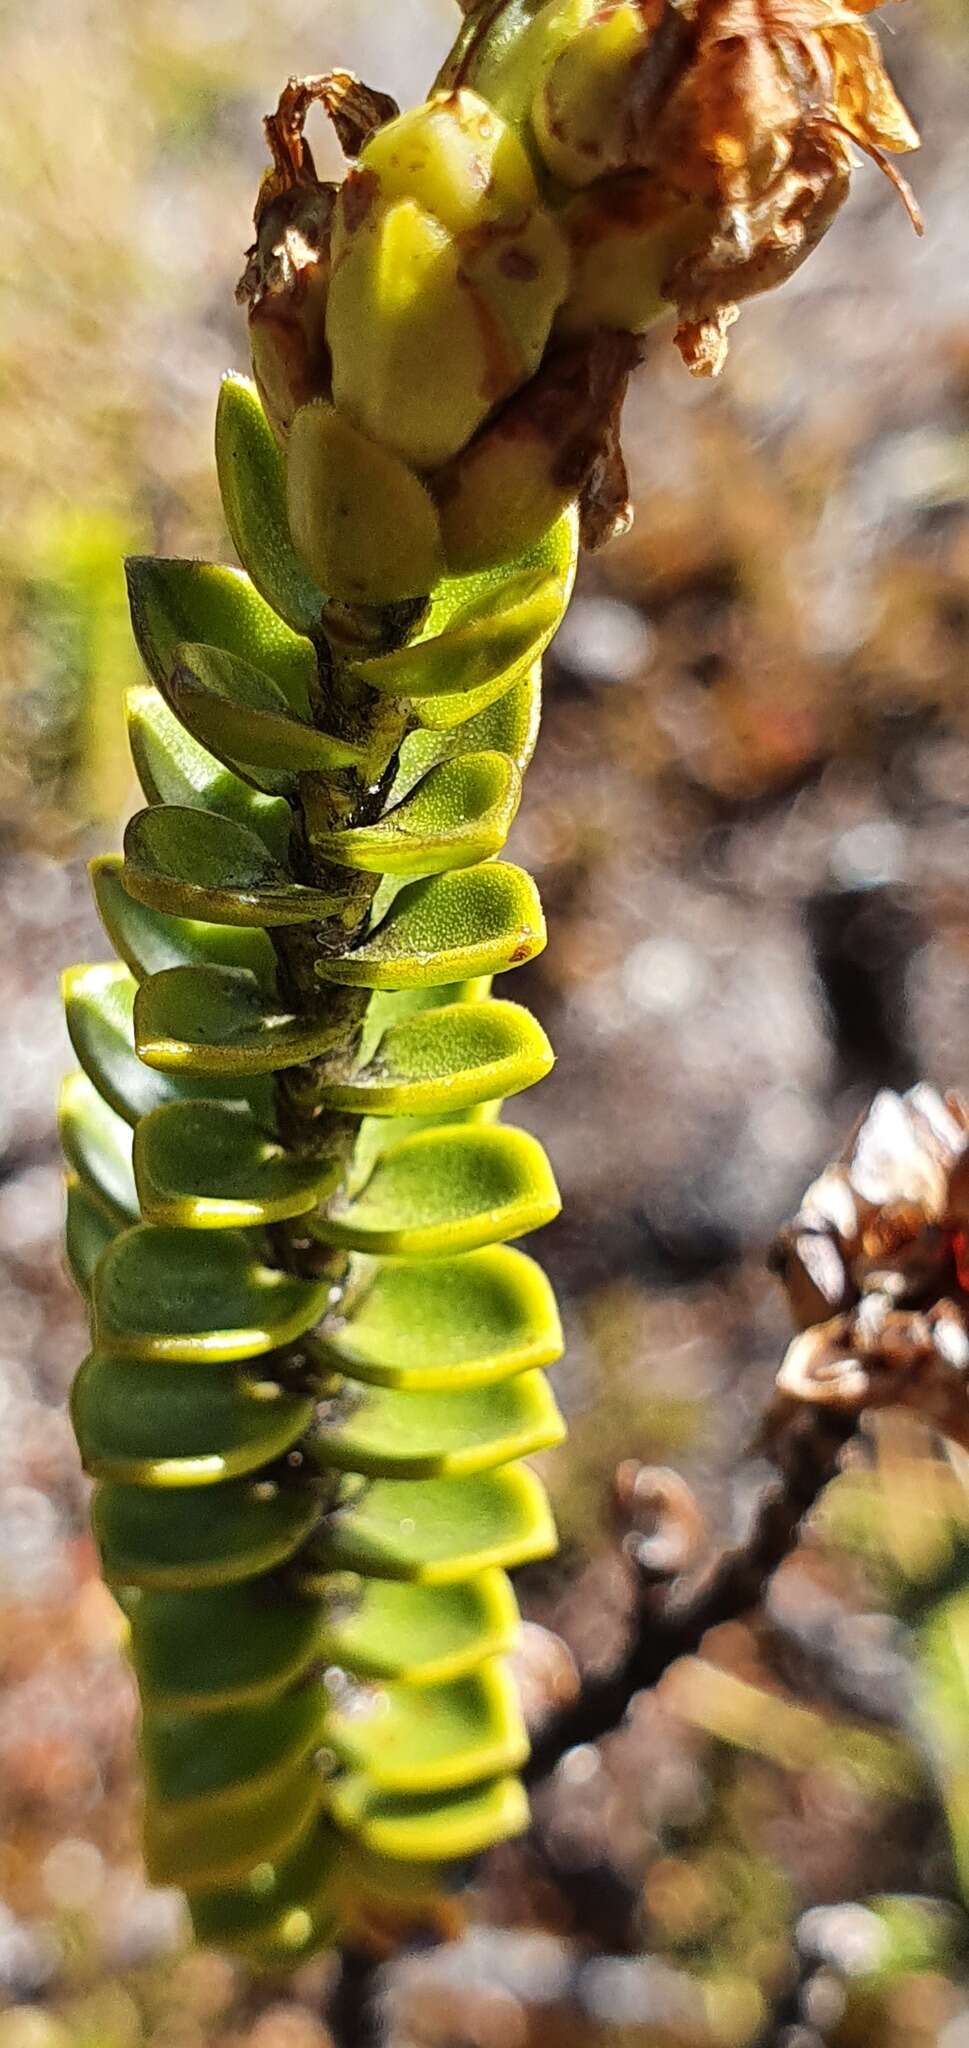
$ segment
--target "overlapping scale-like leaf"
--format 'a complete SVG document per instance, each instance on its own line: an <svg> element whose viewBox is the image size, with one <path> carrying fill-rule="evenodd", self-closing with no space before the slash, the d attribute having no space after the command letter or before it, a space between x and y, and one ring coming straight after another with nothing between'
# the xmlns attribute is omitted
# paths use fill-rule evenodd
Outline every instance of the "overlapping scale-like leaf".
<svg viewBox="0 0 969 2048"><path fill-rule="evenodd" d="M187 1890L199 1937L239 1949L261 1967L285 1967L385 1909L412 1913L459 1862L523 1826L525 1733L506 1661L519 1627L508 1570L551 1551L555 1534L540 1480L520 1461L560 1440L563 1425L544 1371L562 1349L556 1304L540 1268L507 1242L556 1215L558 1192L538 1142L495 1121L500 1102L544 1076L553 1058L542 1028L515 1003L490 998L490 977L535 957L546 933L531 879L501 859L539 727L540 658L569 597L577 548L573 516L505 570L451 579L353 643L298 560L287 526L285 464L250 383L227 379L220 403L216 445L226 516L243 568L141 559L129 565L132 618L148 681L128 694L130 744L146 802L125 833L125 858L94 863L97 906L120 962L71 970L64 982L68 1024L81 1072L66 1082L61 1115L68 1167L68 1259L91 1304L93 1347L75 1382L72 1417L95 1488L94 1525L106 1575L125 1611L143 1706L147 1862L154 1880Z"/></svg>

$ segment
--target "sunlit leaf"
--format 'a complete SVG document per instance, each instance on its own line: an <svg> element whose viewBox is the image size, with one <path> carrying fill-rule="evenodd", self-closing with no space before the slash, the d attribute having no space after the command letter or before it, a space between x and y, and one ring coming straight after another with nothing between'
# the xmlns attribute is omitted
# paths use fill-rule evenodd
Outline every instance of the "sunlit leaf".
<svg viewBox="0 0 969 2048"><path fill-rule="evenodd" d="M380 874L426 876L485 860L503 847L521 799L521 778L513 762L498 753L464 754L434 769L405 798L373 825L335 833L314 831L312 809L307 815L315 852L323 858Z"/></svg>
<svg viewBox="0 0 969 2048"><path fill-rule="evenodd" d="M341 1166L336 1156L319 1159L287 1149L241 1105L204 1100L172 1104L157 1110L139 1124L134 1139L134 1169L143 1214L148 1221L198 1230L263 1225L310 1213L338 1182Z"/></svg>
<svg viewBox="0 0 969 2048"><path fill-rule="evenodd" d="M533 958L546 944L545 924L535 884L523 871L506 863L490 862L410 884L401 890L385 920L359 944L345 954L320 960L317 969L323 979L348 985L381 989L446 983L479 974L501 972Z"/></svg>
<svg viewBox="0 0 969 2048"><path fill-rule="evenodd" d="M315 1233L325 1242L343 1245L350 1249L416 1257L451 1254L519 1236L554 1219L561 1203L544 1150L531 1135L515 1129L455 1125L421 1132L391 1147L381 1158L363 1190L353 1199L337 1195L328 1211L314 1222Z"/></svg>
<svg viewBox="0 0 969 2048"><path fill-rule="evenodd" d="M157 805L136 813L127 826L124 843L124 885L141 902L173 915L238 926L270 927L320 922L342 906L346 892L323 891L297 883L267 849L263 841L244 825L211 812L181 806Z"/></svg>
<svg viewBox="0 0 969 2048"><path fill-rule="evenodd" d="M344 1320L326 1324L314 1340L324 1358L353 1379L412 1391L486 1387L529 1369L548 1365L561 1355L562 1331L554 1296L546 1276L534 1261L510 1247L497 1247L450 1260L428 1263L359 1262L349 1296Z"/></svg>
<svg viewBox="0 0 969 2048"><path fill-rule="evenodd" d="M464 1478L429 1479L421 1483L419 1497L406 1481L377 1480L356 1500L333 1516L312 1550L323 1566L437 1585L455 1584L494 1564L506 1569L549 1555L555 1546L555 1532L544 1491L533 1472L517 1466Z"/></svg>
<svg viewBox="0 0 969 2048"><path fill-rule="evenodd" d="M235 655L269 675L298 717L306 717L316 676L316 657L311 643L289 629L275 609L263 599L243 570L200 561L151 557L129 557L126 569L132 624L138 648L152 682L161 683L171 670L175 650L181 642L203 643Z"/></svg>
<svg viewBox="0 0 969 2048"><path fill-rule="evenodd" d="M252 382L232 374L222 380L216 423L216 459L225 517L241 563L266 601L295 632L311 635L319 631L323 597L307 575L295 553L289 531L284 464Z"/></svg>

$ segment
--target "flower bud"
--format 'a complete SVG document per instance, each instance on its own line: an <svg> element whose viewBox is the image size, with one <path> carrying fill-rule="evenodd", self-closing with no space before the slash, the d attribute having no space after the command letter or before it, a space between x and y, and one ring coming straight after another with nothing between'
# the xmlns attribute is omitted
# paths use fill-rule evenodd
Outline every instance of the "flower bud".
<svg viewBox="0 0 969 2048"><path fill-rule="evenodd" d="M491 410L533 374L542 359L554 317L568 284L567 250L555 222L543 211L525 151L508 125L473 93L443 94L374 134L342 190L334 218L333 269L327 316L335 402L360 431L395 451L418 469L435 469L464 447Z"/></svg>
<svg viewBox="0 0 969 2048"><path fill-rule="evenodd" d="M305 567L327 596L345 604L383 606L428 593L444 571L440 532L434 504L421 481L396 454L364 437L328 403L317 401L295 413L287 451L288 511L292 541Z"/></svg>
<svg viewBox="0 0 969 2048"><path fill-rule="evenodd" d="M658 178L644 172L606 179L573 198L559 216L572 253L570 291L556 318L559 333L577 334L603 327L641 334L672 307L670 282L675 266L709 240L713 217L703 205L689 205Z"/></svg>
<svg viewBox="0 0 969 2048"><path fill-rule="evenodd" d="M637 160L630 147L634 123L637 77L652 41L653 25L663 12L662 0L604 0L593 19L567 41L537 88L532 105L533 130L541 153L553 175L569 187L582 187Z"/></svg>
<svg viewBox="0 0 969 2048"><path fill-rule="evenodd" d="M628 335L603 332L554 354L528 386L514 397L478 437L432 480L449 572L466 573L500 565L535 545L564 510L591 490L594 499L591 532L603 539L609 521L599 497L608 496L612 519L620 517L619 504L611 494L615 478L613 431L638 346Z"/></svg>

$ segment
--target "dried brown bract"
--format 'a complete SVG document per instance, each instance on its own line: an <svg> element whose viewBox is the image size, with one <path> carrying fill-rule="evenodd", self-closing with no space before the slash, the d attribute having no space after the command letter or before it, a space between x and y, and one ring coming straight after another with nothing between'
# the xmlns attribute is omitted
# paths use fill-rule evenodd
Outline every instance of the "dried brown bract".
<svg viewBox="0 0 969 2048"><path fill-rule="evenodd" d="M969 1113L960 1098L920 1085L903 1096L882 1090L853 1134L841 1158L809 1189L799 1214L781 1234L773 1256L802 1331L787 1349L777 1389L785 1399L857 1413L868 1406L912 1406L959 1442L969 1443L969 1268L966 1237L966 1191L969 1186Z"/></svg>
<svg viewBox="0 0 969 2048"><path fill-rule="evenodd" d="M689 368L701 375L717 374L725 358L727 331L740 301L782 283L797 269L825 233L847 195L855 143L877 162L898 188L919 231L922 226L914 200L886 155L916 149L919 136L886 75L875 34L858 16L872 9L867 0L687 0L682 12L694 23L694 51L653 133L650 155L653 167L686 197L710 203L717 221L711 238L677 265L668 287L682 314L678 342Z"/></svg>

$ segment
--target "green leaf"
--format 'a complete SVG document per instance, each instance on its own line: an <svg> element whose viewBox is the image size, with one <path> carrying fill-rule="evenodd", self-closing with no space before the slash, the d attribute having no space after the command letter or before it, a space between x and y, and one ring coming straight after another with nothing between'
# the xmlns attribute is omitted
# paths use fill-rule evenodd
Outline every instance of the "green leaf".
<svg viewBox="0 0 969 2048"><path fill-rule="evenodd" d="M204 965L246 970L266 992L275 989L276 965L271 943L263 932L238 930L200 921L172 916L139 903L123 886L123 864L119 856L97 857L91 864L92 884L99 914L109 939L137 981L176 967Z"/></svg>
<svg viewBox="0 0 969 2048"><path fill-rule="evenodd" d="M484 1002L491 992L492 976L481 976L457 983L395 991L373 992L368 998L359 1051L360 1067L372 1063L379 1042L389 1027L421 1012L459 1002Z"/></svg>
<svg viewBox="0 0 969 2048"><path fill-rule="evenodd" d="M404 1264L362 1261L355 1268L343 1319L326 1324L313 1341L324 1361L354 1380L410 1391L491 1387L520 1372L549 1365L562 1354L562 1330L549 1280L534 1261L515 1249L500 1246L443 1262Z"/></svg>
<svg viewBox="0 0 969 2048"><path fill-rule="evenodd" d="M550 1555L555 1549L555 1531L544 1490L533 1473L520 1465L469 1477L424 1480L417 1489L410 1481L377 1480L351 1504L335 1512L311 1552L322 1568L343 1569L434 1585L455 1584L493 1565L506 1569Z"/></svg>
<svg viewBox="0 0 969 2048"><path fill-rule="evenodd" d="M541 707L541 663L537 664L527 677L489 707L454 730L443 732L418 729L408 734L402 743L390 803L398 803L426 773L441 763L479 751L495 751L511 759L523 775L534 753L540 727Z"/></svg>
<svg viewBox="0 0 969 2048"><path fill-rule="evenodd" d="M93 1196L77 1176L70 1174L66 1178L67 1210L65 1228L65 1239L67 1263L76 1286L85 1298L90 1294L95 1270L101 1257L117 1235L119 1227L113 1218Z"/></svg>
<svg viewBox="0 0 969 2048"><path fill-rule="evenodd" d="M463 1678L430 1690L395 1684L351 1697L343 1708L338 1704L328 1724L328 1742L351 1771L365 1772L373 1788L403 1794L448 1792L521 1767L528 1757L529 1747L516 1690L504 1661L495 1658Z"/></svg>
<svg viewBox="0 0 969 2048"><path fill-rule="evenodd" d="M315 1158L286 1149L241 1105L201 1100L162 1107L138 1125L134 1142L134 1170L143 1213L147 1221L198 1230L261 1226L310 1213L337 1184L342 1170L338 1158Z"/></svg>
<svg viewBox="0 0 969 2048"><path fill-rule="evenodd" d="M187 1590L228 1585L272 1571L295 1554L311 1534L320 1516L319 1501L310 1489L255 1476L195 1489L153 1490L137 1485L102 1483L95 1490L91 1519L107 1581L142 1588Z"/></svg>
<svg viewBox="0 0 969 2048"><path fill-rule="evenodd" d="M151 1699L154 1709L210 1712L276 1698L281 1690L304 1675L319 1655L320 1614L318 1604L272 1578L210 1591L134 1593L124 1598L131 1629L130 1654L144 1696Z"/></svg>
<svg viewBox="0 0 969 2048"><path fill-rule="evenodd" d="M326 1310L330 1288L327 1281L305 1281L260 1263L243 1232L204 1233L139 1225L118 1237L97 1269L94 1293L98 1348L115 1357L156 1358L189 1364L230 1362L255 1357L288 1344L312 1328Z"/></svg>
<svg viewBox="0 0 969 2048"><path fill-rule="evenodd" d="M285 467L252 382L231 374L222 381L216 423L216 455L219 481L226 520L235 548L254 585L272 608L296 632L312 636L319 633L323 597L304 570L293 549L286 507Z"/></svg>
<svg viewBox="0 0 969 2048"><path fill-rule="evenodd" d="M465 754L432 770L401 803L385 813L375 825L331 833L314 831L312 808L307 811L310 834L316 853L326 859L377 874L427 876L487 859L503 847L520 802L522 780L513 762L498 753Z"/></svg>
<svg viewBox="0 0 969 2048"><path fill-rule="evenodd" d="M382 990L451 982L474 975L504 971L533 958L546 944L545 924L534 882L521 870L507 863L491 862L406 885L381 924L345 955L319 960L317 970L323 980Z"/></svg>
<svg viewBox="0 0 969 2048"><path fill-rule="evenodd" d="M453 1586L431 1586L387 1580L303 1575L306 1583L323 1602L318 1652L327 1662L362 1677L378 1679L406 1678L411 1686L434 1686L456 1679L488 1658L510 1651L517 1642L521 1626L510 1582L502 1570L490 1569Z"/></svg>
<svg viewBox="0 0 969 2048"><path fill-rule="evenodd" d="M560 1212L560 1199L544 1149L532 1135L515 1129L462 1124L423 1131L400 1141L383 1154L361 1193L352 1199L339 1194L325 1214L313 1220L313 1232L320 1240L355 1250L414 1257L445 1256L517 1237L544 1226Z"/></svg>
<svg viewBox="0 0 969 2048"><path fill-rule="evenodd" d="M335 1935L340 1896L347 1883L347 1841L325 1820L319 1820L292 1853L256 1867L246 1883L193 1893L190 1904L196 1940L219 1948L249 1952L256 1946L258 1962L288 1971L298 1966L300 1958Z"/></svg>
<svg viewBox="0 0 969 2048"><path fill-rule="evenodd" d="M320 1100L326 1107L385 1117L448 1112L507 1097L529 1087L549 1072L555 1059L543 1029L525 1009L506 1001L458 1002L408 1016L385 1030L367 1066L358 1068L345 1082L322 1082Z"/></svg>
<svg viewBox="0 0 969 2048"><path fill-rule="evenodd" d="M181 805L212 812L242 824L257 834L274 858L286 865L292 826L291 810L284 800L262 794L243 781L191 737L154 687L138 685L127 692L125 701L129 742L140 784L149 803Z"/></svg>
<svg viewBox="0 0 969 2048"><path fill-rule="evenodd" d="M175 665L161 687L166 702L192 737L257 789L278 797L295 795L300 773L329 773L366 762L365 748L327 734L312 724L293 716L286 701L269 677L237 657L197 643L182 643L177 650Z"/></svg>
<svg viewBox="0 0 969 2048"><path fill-rule="evenodd" d="M157 1488L204 1486L243 1476L285 1454L308 1429L315 1413L313 1399L287 1392L277 1381L254 1370L234 1371L224 1365L180 1365L148 1359L109 1358L94 1353L82 1364L71 1395L72 1416L85 1467L94 1476L126 1484Z"/></svg>
<svg viewBox="0 0 969 2048"><path fill-rule="evenodd" d="M556 576L535 570L510 577L487 593L485 602L474 601L455 610L445 630L396 651L354 663L354 671L373 689L420 702L422 721L443 728L462 723L514 685L543 653L564 612L561 586Z"/></svg>
<svg viewBox="0 0 969 2048"><path fill-rule="evenodd" d="M77 1072L66 1078L61 1087L58 1116L60 1139L66 1157L84 1185L103 1205L119 1228L139 1217L139 1205L132 1168L132 1134L129 1126L107 1105L85 1075Z"/></svg>
<svg viewBox="0 0 969 2048"><path fill-rule="evenodd" d="M566 608L574 583L579 557L578 517L573 507L551 525L541 540L510 562L488 569L442 579L435 589L431 607L419 637L422 642L435 637L451 626L454 620L486 612L493 603L498 602L510 579L538 573L554 576L559 587L562 612Z"/></svg>
<svg viewBox="0 0 969 2048"><path fill-rule="evenodd" d="M149 1703L142 1719L140 1745L149 1796L169 1804L233 1793L242 1785L254 1790L303 1763L323 1741L327 1697L321 1685L302 1686L267 1702L217 1713L185 1715L154 1711Z"/></svg>
<svg viewBox="0 0 969 2048"><path fill-rule="evenodd" d="M133 1016L137 1056L162 1070L223 1077L233 1074L248 1077L280 1071L329 1051L345 1030L345 1018L331 1007L317 1012L289 1010L261 988L253 975L226 967L178 967L152 976L136 993Z"/></svg>
<svg viewBox="0 0 969 2048"><path fill-rule="evenodd" d="M183 642L204 643L236 656L268 674L298 717L307 716L317 673L315 653L310 641L291 631L240 569L200 561L132 556L125 563L133 632L148 674L154 683L161 683L170 672L176 647Z"/></svg>
<svg viewBox="0 0 969 2048"><path fill-rule="evenodd" d="M103 1098L130 1125L168 1103L205 1096L245 1101L265 1130L274 1129L274 1097L272 1080L254 1077L244 1092L238 1080L198 1079L182 1074L165 1075L145 1065L135 1053L133 1011L138 984L123 963L113 962L104 965L80 966L67 970L61 980L69 1035L82 1068Z"/></svg>
<svg viewBox="0 0 969 2048"><path fill-rule="evenodd" d="M258 1866L270 1864L290 1852L314 1823L323 1797L320 1781L306 1765L297 1765L289 1774L232 1805L200 1801L188 1807L147 1806L144 1824L144 1852L148 1875L153 1883L191 1891L246 1878Z"/></svg>
<svg viewBox="0 0 969 2048"><path fill-rule="evenodd" d="M399 1795L375 1790L364 1773L335 1780L329 1789L328 1804L335 1821L380 1854L405 1860L452 1861L476 1855L498 1842L522 1832L528 1825L528 1803L520 1780L511 1776L492 1780L462 1791L438 1795Z"/></svg>
<svg viewBox="0 0 969 2048"><path fill-rule="evenodd" d="M419 1478L427 1476L456 1476L493 1468L561 1442L566 1431L544 1373L536 1370L492 1387L460 1392L415 1393L372 1388L348 1403L346 1392L322 1403L305 1449L309 1461L325 1470L329 1465L368 1476Z"/></svg>
<svg viewBox="0 0 969 2048"><path fill-rule="evenodd" d="M270 927L320 922L344 905L345 892L325 892L297 883L269 853L263 841L243 825L208 811L160 804L136 813L126 828L124 882L127 892L153 908L182 917L200 916L215 923L239 926Z"/></svg>

